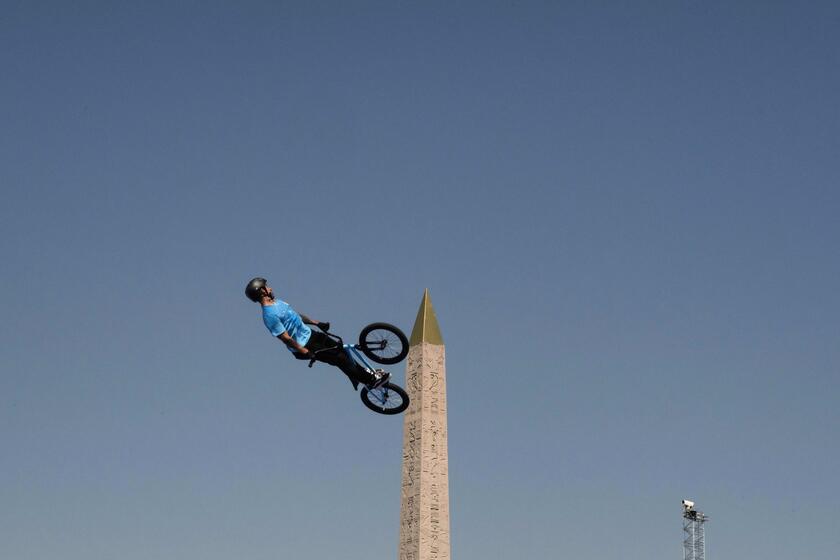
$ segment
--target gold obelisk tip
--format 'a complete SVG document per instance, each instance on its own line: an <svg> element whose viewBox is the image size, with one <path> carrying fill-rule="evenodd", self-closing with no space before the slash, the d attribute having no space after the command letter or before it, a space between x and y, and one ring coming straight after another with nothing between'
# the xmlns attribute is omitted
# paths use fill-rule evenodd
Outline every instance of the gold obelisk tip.
<svg viewBox="0 0 840 560"><path fill-rule="evenodd" d="M444 345L443 340L432 304L428 289L425 289L424 293L413 329L410 337L409 344L411 346L424 342L437 345Z"/></svg>

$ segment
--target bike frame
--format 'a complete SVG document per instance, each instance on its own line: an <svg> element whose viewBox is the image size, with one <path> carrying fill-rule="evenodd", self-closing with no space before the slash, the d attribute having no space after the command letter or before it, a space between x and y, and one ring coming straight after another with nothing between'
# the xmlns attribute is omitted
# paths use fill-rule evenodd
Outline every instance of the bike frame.
<svg viewBox="0 0 840 560"><path fill-rule="evenodd" d="M372 372L375 368L365 357L360 351L360 345L356 344L345 344L341 337L330 332L322 331L329 337L337 341L342 347L343 351L355 361ZM315 358L310 358L309 367L311 367L317 361ZM330 349L324 349L315 352L315 356L320 352L325 351Z"/></svg>
<svg viewBox="0 0 840 560"><path fill-rule="evenodd" d="M365 357L360 351L360 348L358 344L350 345L346 344L342 344L343 349L349 356L368 369L372 371L375 369L374 367Z"/></svg>

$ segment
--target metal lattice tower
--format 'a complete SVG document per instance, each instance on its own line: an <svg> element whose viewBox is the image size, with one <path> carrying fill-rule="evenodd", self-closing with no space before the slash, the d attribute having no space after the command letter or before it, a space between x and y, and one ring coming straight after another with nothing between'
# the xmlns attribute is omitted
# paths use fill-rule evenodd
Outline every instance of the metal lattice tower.
<svg viewBox="0 0 840 560"><path fill-rule="evenodd" d="M683 530L685 534L683 545L684 560L705 560L705 538L704 525L708 518L703 512L697 511L694 507L694 502L687 500L683 500Z"/></svg>

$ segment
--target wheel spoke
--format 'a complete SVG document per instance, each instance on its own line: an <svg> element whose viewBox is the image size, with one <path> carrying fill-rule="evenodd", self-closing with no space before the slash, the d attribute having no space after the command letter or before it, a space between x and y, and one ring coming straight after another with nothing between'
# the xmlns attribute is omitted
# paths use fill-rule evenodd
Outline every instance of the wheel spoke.
<svg viewBox="0 0 840 560"><path fill-rule="evenodd" d="M387 389L377 388L378 389L369 390L368 393L369 400L375 405L383 410L387 410L397 408L402 404L402 397L396 391L388 391Z"/></svg>
<svg viewBox="0 0 840 560"><path fill-rule="evenodd" d="M399 338L393 333L387 330L383 329L368 333L366 344L369 350L379 356L386 358L391 358L399 354L401 350L401 346Z"/></svg>

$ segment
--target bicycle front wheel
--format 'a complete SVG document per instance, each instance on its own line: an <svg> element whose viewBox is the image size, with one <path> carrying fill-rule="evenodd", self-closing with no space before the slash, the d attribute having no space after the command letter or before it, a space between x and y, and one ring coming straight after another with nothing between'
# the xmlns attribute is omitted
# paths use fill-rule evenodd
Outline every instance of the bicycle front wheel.
<svg viewBox="0 0 840 560"><path fill-rule="evenodd" d="M388 382L380 387L374 389L362 388L360 396L366 407L378 413L388 415L393 415L403 412L408 406L410 401L407 392L397 385Z"/></svg>
<svg viewBox="0 0 840 560"><path fill-rule="evenodd" d="M387 323L378 322L368 325L361 330L359 337L359 347L366 356L379 364L395 364L401 361L407 356L409 347L405 334L397 327Z"/></svg>

